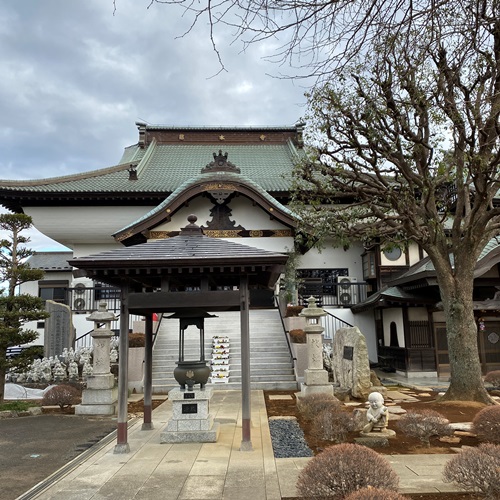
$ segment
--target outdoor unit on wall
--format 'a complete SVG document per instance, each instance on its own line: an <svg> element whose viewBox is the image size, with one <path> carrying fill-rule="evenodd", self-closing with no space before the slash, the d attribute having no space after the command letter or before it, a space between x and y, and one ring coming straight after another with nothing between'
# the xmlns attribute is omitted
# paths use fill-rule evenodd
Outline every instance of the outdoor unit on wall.
<svg viewBox="0 0 500 500"><path fill-rule="evenodd" d="M357 283L357 277L341 276L337 276L337 291L338 305L345 306L356 304L358 301L358 289L357 285L353 285L353 283Z"/></svg>
<svg viewBox="0 0 500 500"><path fill-rule="evenodd" d="M91 290L88 290L85 284L80 282L75 285L73 291L73 311L77 313L83 313L88 311L91 306Z"/></svg>

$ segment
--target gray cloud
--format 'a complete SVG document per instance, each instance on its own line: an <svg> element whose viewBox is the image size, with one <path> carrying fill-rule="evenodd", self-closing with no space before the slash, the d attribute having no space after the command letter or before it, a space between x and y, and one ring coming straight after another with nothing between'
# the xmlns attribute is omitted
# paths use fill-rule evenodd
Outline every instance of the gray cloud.
<svg viewBox="0 0 500 500"><path fill-rule="evenodd" d="M202 23L188 36L175 39L188 28L190 22L177 7L156 5L147 10L148 0L119 0L114 16L112 0L67 1L63 0L9 0L0 4L0 33L2 78L0 82L0 151L0 178L34 178L61 175L112 165L121 157L122 148L138 140L134 122L139 119L152 123L180 125L292 125L303 113L303 88L293 82L269 77L265 73L279 73L279 68L261 59L275 49L272 44L257 46L242 54L238 44L233 45L230 30L218 30L217 41L228 71L210 79L220 69L208 37L208 27Z"/></svg>
<svg viewBox="0 0 500 500"><path fill-rule="evenodd" d="M219 69L217 58L211 47L207 26L202 23L188 36L178 39L189 27L190 20L177 7L156 5L148 9L149 0L118 0L115 15L112 0L21 0L6 0L0 3L0 118L0 179L26 179L59 176L113 165L120 159L123 148L137 141L136 120L157 124L185 125L293 125L303 113L303 88L289 80L272 79L267 73L278 74L281 68L264 61L263 57L274 53L276 41L268 42L241 53L241 45L233 44L230 30L217 30L216 37L227 71L211 78ZM37 232L33 232L31 244L36 250L59 248Z"/></svg>

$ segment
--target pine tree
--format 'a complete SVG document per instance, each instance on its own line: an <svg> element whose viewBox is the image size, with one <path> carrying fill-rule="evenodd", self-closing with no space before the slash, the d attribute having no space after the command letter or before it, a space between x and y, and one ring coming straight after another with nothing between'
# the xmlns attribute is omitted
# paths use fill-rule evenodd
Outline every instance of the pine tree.
<svg viewBox="0 0 500 500"><path fill-rule="evenodd" d="M36 339L39 334L35 331L23 327L28 322L46 318L47 316L42 299L31 295L17 293L19 285L26 282L40 280L43 276L43 271L39 269L32 269L26 261L35 252L24 246L30 239L20 234L32 227L32 221L29 216L22 214L0 214L0 230L7 232L7 237L0 240L0 282L6 285L6 289L0 291L0 404L4 398L5 376L9 369L18 367L26 363L27 356L17 356L11 359L6 359L7 348L28 343Z"/></svg>

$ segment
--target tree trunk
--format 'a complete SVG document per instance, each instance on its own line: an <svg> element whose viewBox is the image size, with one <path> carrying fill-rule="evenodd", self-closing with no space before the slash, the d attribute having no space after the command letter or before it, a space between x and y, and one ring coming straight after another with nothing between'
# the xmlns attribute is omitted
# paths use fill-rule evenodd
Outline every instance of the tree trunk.
<svg viewBox="0 0 500 500"><path fill-rule="evenodd" d="M2 348L0 348L0 358L2 361L2 363L0 363L0 403L4 403L5 390L5 386L6 370L5 366L6 354L6 349Z"/></svg>
<svg viewBox="0 0 500 500"><path fill-rule="evenodd" d="M455 276L451 278L440 280L440 286L443 299L447 335L449 359L451 373L449 388L441 399L448 400L476 401L489 404L493 403L484 386L482 377L477 338L477 325L474 317L472 296L473 274L468 275L467 271L461 272L457 270Z"/></svg>

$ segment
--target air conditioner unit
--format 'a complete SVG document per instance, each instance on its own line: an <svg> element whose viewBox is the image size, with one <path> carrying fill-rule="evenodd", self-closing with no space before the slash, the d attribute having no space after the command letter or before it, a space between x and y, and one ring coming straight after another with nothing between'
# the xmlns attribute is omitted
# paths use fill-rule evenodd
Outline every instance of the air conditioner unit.
<svg viewBox="0 0 500 500"><path fill-rule="evenodd" d="M338 305L345 306L356 304L358 301L358 286L351 283L357 283L357 277L341 276L337 276L337 291Z"/></svg>
<svg viewBox="0 0 500 500"><path fill-rule="evenodd" d="M86 284L80 282L75 285L73 291L73 311L77 313L83 313L87 312L91 306L92 295L91 291L87 288Z"/></svg>

